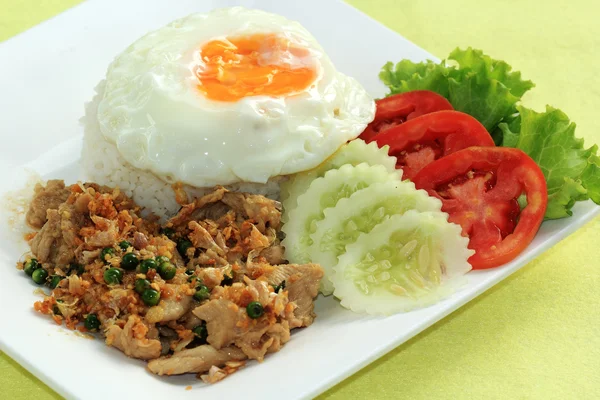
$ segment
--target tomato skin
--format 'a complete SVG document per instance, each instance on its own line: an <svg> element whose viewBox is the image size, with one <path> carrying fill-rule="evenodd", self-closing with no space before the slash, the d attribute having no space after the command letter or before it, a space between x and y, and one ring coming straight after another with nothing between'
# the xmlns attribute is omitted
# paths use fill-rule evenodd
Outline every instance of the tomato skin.
<svg viewBox="0 0 600 400"><path fill-rule="evenodd" d="M435 161L424 168L414 177L415 187L425 190L442 201L442 211L449 213L449 221L460 224L463 229L463 235L470 237L469 247L477 252L468 260L474 269L485 269L500 266L512 260L526 248L535 236L544 218L547 204L547 190L546 181L540 168L527 154L518 149L498 147L469 147ZM514 207L516 200L523 193L527 196L527 204L516 216ZM503 236L502 229L508 227L513 231ZM487 181L481 178L483 173L494 178ZM467 177L464 183L456 178ZM458 183L448 185L453 180ZM493 182L490 186L485 186L489 182Z"/></svg>
<svg viewBox="0 0 600 400"><path fill-rule="evenodd" d="M446 110L453 110L453 108L446 98L434 92L425 90L416 90L390 96L376 101L376 113L374 119L359 137L361 139L367 142L371 141L378 134L392 127L425 114L437 111Z"/></svg>
<svg viewBox="0 0 600 400"><path fill-rule="evenodd" d="M397 168L404 169L403 178L411 179L418 173L421 168L435 160L465 148L473 146L494 146L494 142L491 136L483 125L470 115L456 111L438 111L418 117L389 129L378 135L374 139L380 148L385 145L390 146L389 154L398 158ZM418 150L413 152L414 146L422 144L429 146L433 151Z"/></svg>

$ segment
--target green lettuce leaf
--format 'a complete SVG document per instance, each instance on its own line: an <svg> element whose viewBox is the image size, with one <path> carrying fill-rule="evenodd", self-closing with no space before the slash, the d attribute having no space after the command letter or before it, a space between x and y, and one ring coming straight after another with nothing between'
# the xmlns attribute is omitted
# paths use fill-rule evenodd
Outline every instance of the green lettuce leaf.
<svg viewBox="0 0 600 400"><path fill-rule="evenodd" d="M444 65L428 61L420 63L414 63L408 60L403 60L395 65L391 62L386 63L379 75L380 80L389 87L390 91L389 95L416 90L428 90L436 92L447 98L449 97L448 72L448 68Z"/></svg>
<svg viewBox="0 0 600 400"><path fill-rule="evenodd" d="M522 79L520 72L514 71L507 63L493 59L479 50L469 48L465 50L456 49L448 57L448 62L435 63L431 61L416 63L404 60L396 64L389 62L381 69L380 78L390 91L389 95L416 90L430 90L445 96L456 110L470 114L481 122L494 138L496 145L520 148L535 160L546 177L549 197L546 218L553 219L571 216L575 202L590 199L600 205L600 159L597 155L597 146L584 149L582 139L575 138L575 124L571 123L566 115L559 110L550 107L542 114L518 105L523 95L534 86L533 82Z"/></svg>
<svg viewBox="0 0 600 400"><path fill-rule="evenodd" d="M492 59L481 51L469 48L465 50L456 49L449 55L448 59L456 62L459 66L454 66L444 61L438 64L431 61L416 63L406 60L401 61L395 65L389 62L384 66L380 74L380 78L390 89L390 95L415 90L431 90L447 98L456 110L470 114L481 122L489 132L498 134L497 126L500 122L508 120L516 111L516 105L525 92L532 88L534 84L521 78L520 72L511 72L512 68L504 62Z"/></svg>
<svg viewBox="0 0 600 400"><path fill-rule="evenodd" d="M548 106L543 114L524 107L518 106L519 117L515 119L510 123L500 123L499 128L503 133L502 146L519 148L528 154L540 167L547 181L548 195L548 206L546 214L546 219L552 219L566 217L572 215L572 208L576 201L586 200L590 197L595 203L600 203L600 159L597 155L597 145L585 149L583 141L575 136L575 126L563 112Z"/></svg>

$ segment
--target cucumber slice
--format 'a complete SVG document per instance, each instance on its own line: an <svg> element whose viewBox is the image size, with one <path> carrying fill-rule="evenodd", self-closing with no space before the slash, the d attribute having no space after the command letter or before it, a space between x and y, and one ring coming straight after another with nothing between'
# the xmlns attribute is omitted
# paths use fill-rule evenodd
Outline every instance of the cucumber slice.
<svg viewBox="0 0 600 400"><path fill-rule="evenodd" d="M340 256L331 279L335 288L334 295L340 299L343 306L353 311L387 315L429 305L434 303L454 292L466 279L463 275L472 268L466 260L475 252L467 248L468 239L462 236L460 226L447 222L447 215L439 212L419 212L411 210L402 215L395 215L375 227L367 234L360 235L356 242L347 246L345 254Z"/></svg>
<svg viewBox="0 0 600 400"><path fill-rule="evenodd" d="M306 192L312 181L323 176L329 170L336 169L346 164L357 165L361 163L366 163L370 165L382 165L390 172L395 172L396 158L388 155L389 145L379 148L375 142L367 144L362 140L356 139L344 145L330 157L318 166L313 169L296 174L290 177L291 178L281 184L280 199L283 205L284 211L282 218L283 223L288 220L289 212L296 207L298 197Z"/></svg>
<svg viewBox="0 0 600 400"><path fill-rule="evenodd" d="M346 245L354 243L361 233L368 233L378 224L391 216L401 214L411 209L422 212L429 211L441 211L442 203L437 198L431 197L423 190L417 190L411 181L388 181L374 184L364 189L354 193L350 197L339 200L335 207L324 210L324 219L316 223L316 231L310 235L313 243L308 249L308 253L312 262L320 264L325 271L325 275L321 282L321 291L325 296L333 293L333 285L329 279L339 256L345 252Z"/></svg>
<svg viewBox="0 0 600 400"><path fill-rule="evenodd" d="M310 257L307 251L312 244L310 236L316 229L316 223L324 217L323 210L335 206L339 200L346 197L375 183L390 181L400 181L397 172L391 173L382 165L370 166L364 163L356 166L348 164L338 169L330 170L321 178L315 179L310 185L305 193L298 197L297 207L290 211L288 222L284 223L281 229L287 237L281 242L285 249L285 258L292 263L300 264L310 262Z"/></svg>

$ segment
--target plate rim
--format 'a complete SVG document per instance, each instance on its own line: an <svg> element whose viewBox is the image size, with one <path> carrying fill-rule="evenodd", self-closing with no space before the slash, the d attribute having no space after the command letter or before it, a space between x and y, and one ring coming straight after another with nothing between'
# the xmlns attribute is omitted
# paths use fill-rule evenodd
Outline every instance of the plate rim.
<svg viewBox="0 0 600 400"><path fill-rule="evenodd" d="M520 261L518 266L515 264L504 267L499 279L494 278L494 282L486 285L482 289L469 294L462 292L457 298L458 292L450 298L455 300L440 313L436 314L433 318L425 319L414 325L410 331L394 338L378 348L360 361L346 367L341 366L339 370L330 373L325 380L300 394L301 398L311 398L329 389L419 333L438 322L508 277L525 266L545 252L550 248L566 238L600 214L600 207L597 206L585 211L586 220L580 219L563 227L552 237L545 241L527 261ZM38 367L27 358L6 343L0 330L0 349L16 362L59 394L66 398L75 398L75 393L55 379L46 373L44 369ZM46 166L50 158L54 158L54 153L65 148L71 148L75 142L81 142L82 135L78 135L60 143L24 166L37 170ZM49 22L68 15L89 2L82 2L0 43L0 52L5 43L12 42L16 39L31 31L43 29ZM421 50L422 48L397 32L368 15L352 6L339 0L328 0L334 1L359 12L362 16L367 18L395 35L399 36ZM438 59L425 50L424 50L434 62ZM71 159L70 162L79 161L80 157L75 160ZM55 165L53 169L60 169ZM477 273L477 270L469 273Z"/></svg>

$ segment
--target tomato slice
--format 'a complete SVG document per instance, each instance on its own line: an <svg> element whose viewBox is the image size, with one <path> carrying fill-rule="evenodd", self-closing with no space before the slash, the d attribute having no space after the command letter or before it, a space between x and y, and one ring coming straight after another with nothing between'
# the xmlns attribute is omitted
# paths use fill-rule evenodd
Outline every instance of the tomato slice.
<svg viewBox="0 0 600 400"><path fill-rule="evenodd" d="M369 124L359 138L367 142L372 140L377 134L395 126L422 115L437 111L446 110L453 110L452 105L442 96L434 92L425 90L417 90L390 96L376 101L376 112L374 120Z"/></svg>
<svg viewBox="0 0 600 400"><path fill-rule="evenodd" d="M413 179L417 188L426 190L432 196L439 198L443 202L442 211L449 213L449 220L462 226L462 233L470 238L469 247L477 252L468 260L474 269L483 269L497 267L515 258L533 239L543 220L547 204L547 190L545 178L538 165L525 153L518 149L498 147L470 147L441 158L422 169ZM519 206L518 198L525 194L527 203L523 209Z"/></svg>
<svg viewBox="0 0 600 400"><path fill-rule="evenodd" d="M442 157L471 146L494 146L493 139L482 124L470 115L456 111L439 111L421 116L389 129L374 138L379 147L390 145L389 154L397 158L397 168L403 169L403 178L411 179L425 166Z"/></svg>

